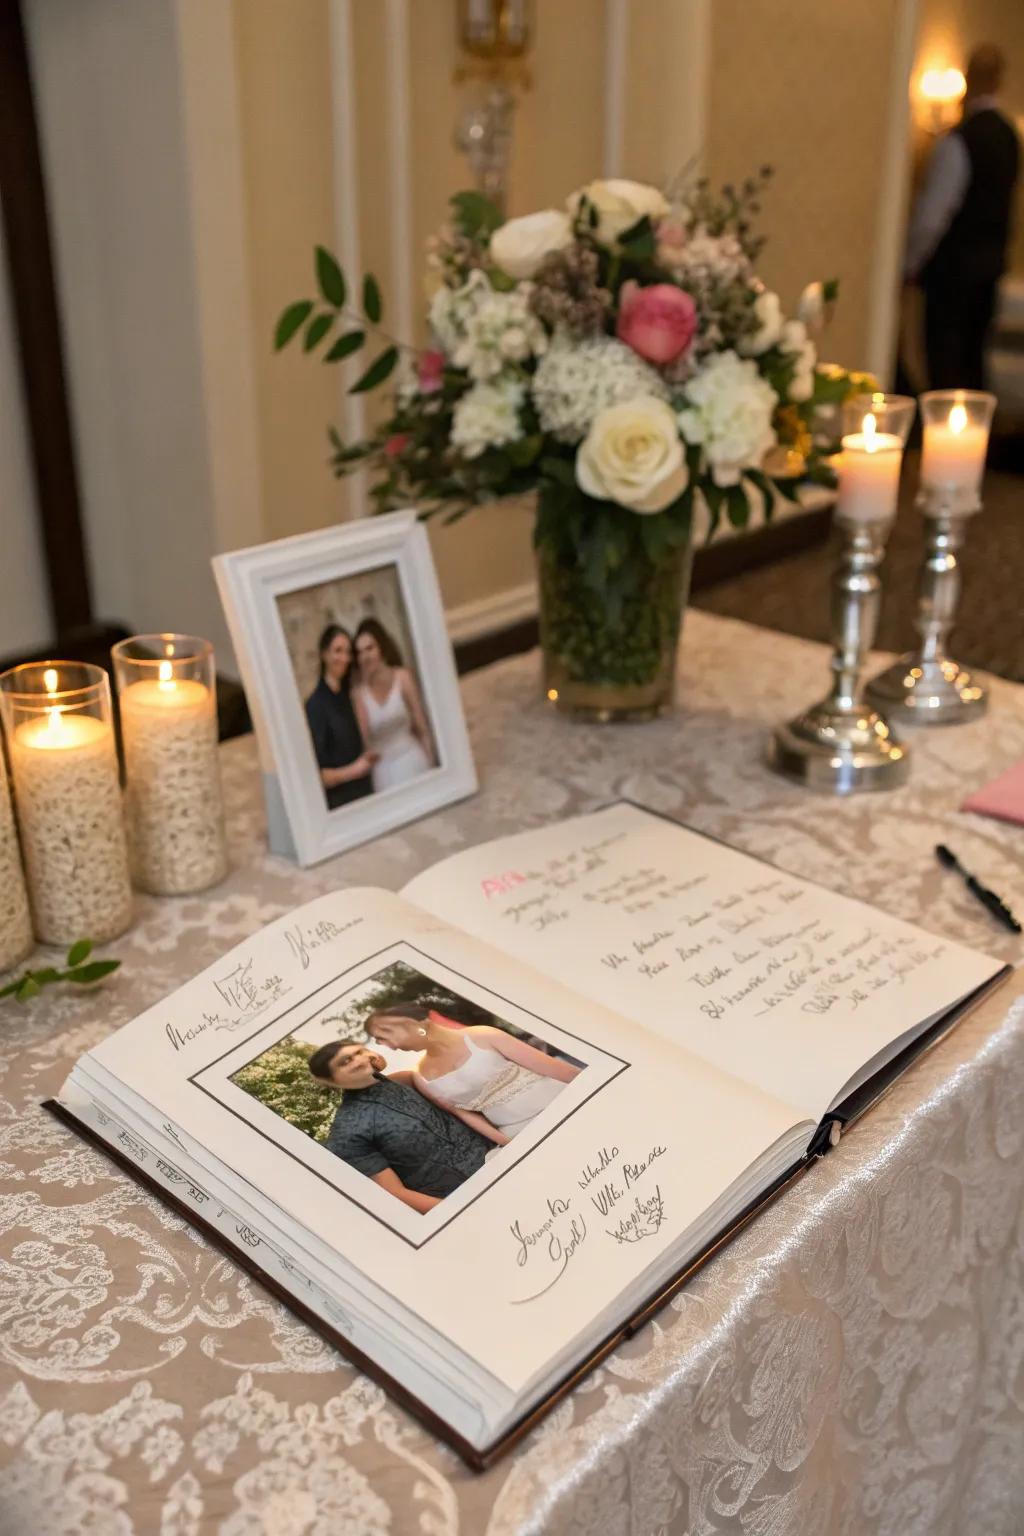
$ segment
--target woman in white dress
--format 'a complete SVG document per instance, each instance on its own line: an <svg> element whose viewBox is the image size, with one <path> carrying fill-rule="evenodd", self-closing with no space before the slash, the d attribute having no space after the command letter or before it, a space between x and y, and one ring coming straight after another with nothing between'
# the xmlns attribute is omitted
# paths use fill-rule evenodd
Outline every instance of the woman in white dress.
<svg viewBox="0 0 1024 1536"><path fill-rule="evenodd" d="M410 1002L375 1011L368 1023L370 1038L393 1048L423 1052L410 1078L419 1091L442 1107L473 1124L498 1145L505 1144L527 1127L581 1070L579 1066L543 1052L503 1030L489 1026L455 1027L436 1011Z"/></svg>
<svg viewBox="0 0 1024 1536"><path fill-rule="evenodd" d="M372 773L373 790L377 792L413 780L437 764L432 737L418 687L410 672L404 666L395 640L376 619L367 618L360 623L355 636L355 648L360 681L354 692L356 714L368 751L378 754Z"/></svg>

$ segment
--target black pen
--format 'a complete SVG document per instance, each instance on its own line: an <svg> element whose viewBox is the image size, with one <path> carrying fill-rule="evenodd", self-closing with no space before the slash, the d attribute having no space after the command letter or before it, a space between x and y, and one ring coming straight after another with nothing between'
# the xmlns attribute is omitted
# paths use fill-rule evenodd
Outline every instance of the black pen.
<svg viewBox="0 0 1024 1536"><path fill-rule="evenodd" d="M1011 910L996 893L983 885L972 875L967 872L949 848L939 843L935 848L935 854L943 866L957 871L963 878L969 890L996 918L1012 931L1018 934L1024 931Z"/></svg>

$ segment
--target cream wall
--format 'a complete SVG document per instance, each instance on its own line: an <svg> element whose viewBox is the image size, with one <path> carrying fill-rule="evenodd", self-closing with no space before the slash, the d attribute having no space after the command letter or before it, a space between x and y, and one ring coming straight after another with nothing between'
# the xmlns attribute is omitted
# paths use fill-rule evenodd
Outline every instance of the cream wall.
<svg viewBox="0 0 1024 1536"><path fill-rule="evenodd" d="M807 280L838 277L841 284L840 305L825 343L828 355L850 366L868 366L876 288L879 220L888 217L886 177L890 162L891 61L901 28L901 0L871 0L870 4L824 4L816 0L713 0L706 163L713 181L737 181L762 162L773 165L776 174L764 201L763 229L769 240L760 264L764 278L791 309ZM898 190L892 215L901 220L903 194Z"/></svg>

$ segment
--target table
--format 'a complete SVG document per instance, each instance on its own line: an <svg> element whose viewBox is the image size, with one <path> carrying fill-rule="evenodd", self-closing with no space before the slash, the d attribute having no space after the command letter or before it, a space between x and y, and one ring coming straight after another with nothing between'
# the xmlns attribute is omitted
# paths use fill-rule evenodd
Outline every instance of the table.
<svg viewBox="0 0 1024 1536"><path fill-rule="evenodd" d="M1024 688L995 682L990 720L916 737L913 782L897 792L842 801L816 797L769 774L760 760L766 730L825 689L823 648L691 610L685 624L678 714L646 726L588 727L561 722L536 701L536 657L515 658L463 680L482 789L478 797L304 874L265 853L253 741L229 742L223 755L233 873L217 890L195 899L140 898L138 926L115 947L125 967L102 991L0 1010L0 1162L0 1532L165 1536L528 1536L834 1536L1019 1536L1024 1520L1024 989L1013 981L954 1031L836 1149L708 1266L645 1330L611 1357L509 1458L476 1477L206 1242L38 1108L82 1052L253 931L299 902L344 882L397 886L448 851L628 795L787 867L1011 960L1021 951L931 858L932 844L945 839L996 888L1024 907L1024 830L954 812L962 794L1024 754Z"/></svg>

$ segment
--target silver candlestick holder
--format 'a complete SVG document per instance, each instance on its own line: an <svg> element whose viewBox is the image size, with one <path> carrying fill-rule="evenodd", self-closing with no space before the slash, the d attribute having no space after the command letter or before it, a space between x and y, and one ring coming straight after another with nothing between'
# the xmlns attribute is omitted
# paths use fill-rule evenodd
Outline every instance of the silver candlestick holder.
<svg viewBox="0 0 1024 1536"><path fill-rule="evenodd" d="M881 592L879 570L895 515L903 449L916 406L911 398L879 394L849 402L843 411L846 425L860 423L863 430L844 434L837 466L840 482L834 523L842 543L831 591L832 684L826 697L775 731L769 745L769 762L778 771L813 788L839 795L891 788L903 782L909 770L908 752L885 716L866 701L861 690L861 673L877 629Z"/></svg>
<svg viewBox="0 0 1024 1536"><path fill-rule="evenodd" d="M841 794L894 787L905 780L909 767L908 753L885 717L865 702L860 689L861 672L876 632L882 584L878 572L892 523L853 523L837 517L836 526L843 539L839 565L833 579L831 608L832 686L824 699L776 730L770 744L771 766L815 789Z"/></svg>
<svg viewBox="0 0 1024 1536"><path fill-rule="evenodd" d="M948 655L948 638L955 620L961 585L959 555L968 522L982 510L980 493L995 397L980 391L931 391L920 397L924 430L921 472L922 487L917 500L925 519L926 555L920 578L915 626L921 645L872 680L866 691L871 702L901 725L921 724L942 725L977 720L987 709L987 693L975 677Z"/></svg>
<svg viewBox="0 0 1024 1536"><path fill-rule="evenodd" d="M947 724L979 718L987 708L988 694L973 675L948 655L947 640L955 619L961 585L958 553L963 543L968 521L981 506L953 509L954 502L940 491L924 488L918 499L925 510L926 554L921 574L915 627L922 640L920 646L875 677L866 689L869 700L901 724Z"/></svg>

